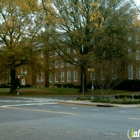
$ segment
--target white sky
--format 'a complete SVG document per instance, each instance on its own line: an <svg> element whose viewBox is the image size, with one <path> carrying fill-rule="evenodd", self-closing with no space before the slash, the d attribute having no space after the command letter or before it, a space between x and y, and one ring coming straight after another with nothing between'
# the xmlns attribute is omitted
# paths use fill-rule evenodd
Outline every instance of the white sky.
<svg viewBox="0 0 140 140"><path fill-rule="evenodd" d="M139 7L140 5L140 0L134 0Z"/></svg>

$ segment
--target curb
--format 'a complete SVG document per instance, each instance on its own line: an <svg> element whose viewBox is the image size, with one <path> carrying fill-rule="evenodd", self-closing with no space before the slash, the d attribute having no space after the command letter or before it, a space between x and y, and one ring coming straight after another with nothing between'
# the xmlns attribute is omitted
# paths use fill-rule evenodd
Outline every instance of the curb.
<svg viewBox="0 0 140 140"><path fill-rule="evenodd" d="M132 105L128 105L124 104L124 105L119 104L115 104L101 103L97 103L87 102L73 101L74 100L62 101L60 100L55 102L63 104L65 104L78 105L89 106L104 107L115 107L130 108L135 108L133 107L137 108L135 107L140 107L140 104Z"/></svg>

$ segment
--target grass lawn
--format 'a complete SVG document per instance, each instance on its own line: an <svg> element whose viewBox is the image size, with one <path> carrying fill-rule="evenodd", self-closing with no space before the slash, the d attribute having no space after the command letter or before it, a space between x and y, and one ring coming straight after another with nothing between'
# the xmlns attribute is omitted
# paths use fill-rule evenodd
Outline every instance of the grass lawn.
<svg viewBox="0 0 140 140"><path fill-rule="evenodd" d="M82 96L82 93L78 93L78 90L80 89L70 88L21 88L20 91L20 96L40 96L55 95L75 95ZM132 92L121 90L112 90L107 94L109 95L124 94L136 94L139 92ZM8 93L10 89L8 88L0 88L0 96L12 96L10 95L14 96L14 94L12 94ZM96 90L95 88L94 93L94 95L98 95L102 94L100 92L100 90ZM89 91L85 93L85 95L89 95L90 96L92 92L90 89Z"/></svg>

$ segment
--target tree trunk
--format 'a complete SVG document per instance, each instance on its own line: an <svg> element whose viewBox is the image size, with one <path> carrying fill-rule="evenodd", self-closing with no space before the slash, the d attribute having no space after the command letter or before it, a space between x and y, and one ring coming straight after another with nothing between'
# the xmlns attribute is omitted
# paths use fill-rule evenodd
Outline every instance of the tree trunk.
<svg viewBox="0 0 140 140"><path fill-rule="evenodd" d="M11 85L9 93L14 93L16 89L16 70L15 69L11 69L10 71L11 81Z"/></svg>

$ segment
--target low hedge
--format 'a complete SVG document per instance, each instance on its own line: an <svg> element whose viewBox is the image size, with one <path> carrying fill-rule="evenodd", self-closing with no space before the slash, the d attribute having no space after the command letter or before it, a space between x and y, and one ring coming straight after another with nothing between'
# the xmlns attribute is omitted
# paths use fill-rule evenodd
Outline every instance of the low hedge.
<svg viewBox="0 0 140 140"><path fill-rule="evenodd" d="M119 85L114 88L116 89L123 90L136 91L140 91L140 80L124 80L122 81L121 81Z"/></svg>

